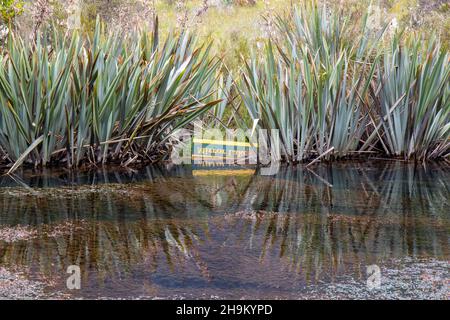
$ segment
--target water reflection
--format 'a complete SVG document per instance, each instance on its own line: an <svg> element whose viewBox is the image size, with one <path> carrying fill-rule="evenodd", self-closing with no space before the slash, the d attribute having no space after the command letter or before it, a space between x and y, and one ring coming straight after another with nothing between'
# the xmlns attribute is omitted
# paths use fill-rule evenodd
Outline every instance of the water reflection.
<svg viewBox="0 0 450 320"><path fill-rule="evenodd" d="M450 172L446 166L416 167L408 164L387 162L375 164L359 163L324 165L311 169L285 167L274 177L261 176L256 173L224 171L220 172L199 171L190 167L146 168L140 171L102 171L78 173L50 172L43 176L26 173L13 179L4 176L0 182L0 227L28 226L37 232L33 238L10 242L0 241L0 266L23 266L48 275L63 275L67 265L78 264L82 267L83 289L78 294L84 296L151 296L217 294L230 297L294 297L307 284L333 280L343 274L351 274L363 278L366 264L383 263L393 258L426 257L449 260L449 184Z"/></svg>

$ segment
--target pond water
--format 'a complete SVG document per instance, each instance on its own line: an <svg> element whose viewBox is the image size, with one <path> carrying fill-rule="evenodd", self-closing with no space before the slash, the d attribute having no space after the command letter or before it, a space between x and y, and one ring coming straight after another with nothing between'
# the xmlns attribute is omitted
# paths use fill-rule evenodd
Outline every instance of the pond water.
<svg viewBox="0 0 450 320"><path fill-rule="evenodd" d="M40 297L95 298L275 298L283 299L330 298L448 298L450 232L450 171L448 166L433 164L424 168L401 162L386 161L375 163L346 163L323 164L307 169L303 167L282 167L276 176L263 176L254 168L224 168L183 166L149 167L139 170L112 169L75 173L52 171L36 174L29 172L0 179L0 297L13 298ZM67 268L75 264L81 269L81 290L70 290L66 288ZM381 284L373 289L367 285L368 275L366 267L374 264L381 269ZM35 284L40 290L30 293L11 284L5 285L8 277Z"/></svg>

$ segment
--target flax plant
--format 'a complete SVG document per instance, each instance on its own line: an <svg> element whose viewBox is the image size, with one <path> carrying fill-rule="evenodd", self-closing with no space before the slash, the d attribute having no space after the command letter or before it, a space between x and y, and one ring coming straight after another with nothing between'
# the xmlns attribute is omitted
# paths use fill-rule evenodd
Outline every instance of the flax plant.
<svg viewBox="0 0 450 320"><path fill-rule="evenodd" d="M389 156L423 160L448 157L450 145L449 58L448 52L442 49L438 40L432 39L426 45L418 39L400 42L400 34L381 42L386 27L376 32L367 26L368 14L362 18L362 28L357 32L350 28L346 16L336 12L329 13L326 7L319 8L316 2L312 1L295 8L288 17L277 17L278 38L269 40L262 55L254 54L245 64L238 87L243 103L252 119L257 120L261 129L278 129L281 148L281 155L284 160L293 163L315 158L339 158L366 153L381 153Z"/></svg>
<svg viewBox="0 0 450 320"><path fill-rule="evenodd" d="M123 37L106 32L101 22L97 20L97 26L93 37L86 39L76 32L71 35L62 35L55 31L50 41L45 37L38 37L36 43L27 42L12 33L5 51L0 58L0 144L15 169L23 163L46 166L52 163L65 163L70 167L78 166L82 163L105 163L112 160L127 164L137 161L154 161L160 157L165 141L172 131L188 123L221 101L213 99L214 88L211 84L216 76L218 63L209 53L210 45L197 43L196 38L187 33L169 35L163 44L158 41L157 23L152 33L142 32Z"/></svg>
<svg viewBox="0 0 450 320"><path fill-rule="evenodd" d="M366 125L368 118L364 110L366 101L362 100L368 90L370 81L375 69L367 60L372 57L378 58L374 50L374 45L382 33L372 36L374 42L369 44L370 35L366 25L366 17L363 22L361 35L351 41L343 36L350 33L345 20L335 12L328 18L326 8L319 9L316 5L306 4L294 10L291 17L287 19L279 17L277 26L284 39L277 42L275 50L273 42L269 42L263 58L255 57L246 64L241 87L242 98L252 118L259 119L260 128L269 129L279 129L283 158L289 161L296 162L333 151L334 156L341 157L359 151L360 142L367 131Z"/></svg>
<svg viewBox="0 0 450 320"><path fill-rule="evenodd" d="M379 105L379 122L376 128L386 154L393 156L398 156L408 159L413 158L424 160L448 156L450 144L450 70L449 63L450 57L447 51L442 50L438 40L432 39L425 43L418 38L409 39L403 44L400 40L400 35L395 35L390 44L390 50L384 55L382 63L378 64L376 80L373 85L372 94Z"/></svg>

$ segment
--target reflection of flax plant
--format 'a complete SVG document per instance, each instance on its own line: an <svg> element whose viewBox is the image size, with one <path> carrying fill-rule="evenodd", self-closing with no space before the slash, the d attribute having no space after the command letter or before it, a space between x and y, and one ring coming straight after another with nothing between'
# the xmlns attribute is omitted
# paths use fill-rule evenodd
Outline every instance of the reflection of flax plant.
<svg viewBox="0 0 450 320"><path fill-rule="evenodd" d="M51 188L34 189L2 187L0 194L0 223L4 225L33 225L38 232L38 237L29 241L6 243L0 242L0 262L4 265L41 265L46 274L57 268L81 262L87 274L97 270L102 278L112 277L143 263L148 263L153 271L167 267L176 272L188 263L192 263L204 279L209 279L211 271L202 254L206 248L224 245L223 236L232 247L250 248L260 253L260 259L280 259L286 263L287 271L312 281L328 276L338 276L342 270L370 263L407 256L428 257L446 257L449 253L447 229L449 224L445 201L449 196L447 168L430 165L426 170L405 164L386 164L381 169L358 165L337 165L322 167L314 172L297 168L282 168L275 179L259 176L238 180L234 177L222 178L186 177L187 172L177 167L171 176L165 177L156 169L146 168L141 176L122 177L100 171L87 179L85 173L73 178L72 183L84 183L84 186L70 188L58 186L59 177L47 180L33 180L33 184ZM40 231L44 225L56 225L67 219L74 222L74 232L58 237L48 237ZM222 193L223 204L215 208L211 199L217 191ZM220 215L224 209L239 211L225 217ZM82 231L76 228L76 222L84 220ZM107 184L95 186L96 180ZM210 234L210 228L214 228L214 234Z"/></svg>
<svg viewBox="0 0 450 320"><path fill-rule="evenodd" d="M433 255L445 256L449 253L445 229L448 225L445 205L441 200L449 197L449 191L439 176L444 173L438 169L430 175L421 169L406 165L386 165L381 176L373 176L370 171L365 172L363 168L346 168L337 166L331 170L320 170L320 180L315 173L287 168L279 173L276 180L264 181L264 178L256 180L248 191L247 197L257 194L257 198L252 198L255 211L252 218L239 222L249 235L252 247L261 248L261 259L275 253L288 263L290 270L298 272L308 279L338 274L340 270L351 265L356 267L361 264L408 255L426 256ZM435 179L445 188L437 188L429 183ZM331 182L333 187L326 185L324 181Z"/></svg>
<svg viewBox="0 0 450 320"><path fill-rule="evenodd" d="M63 192L67 197L62 197L58 189L42 190L40 195L31 193L21 199L25 201L18 202L16 196L21 196L22 191L16 190L17 194L11 197L0 195L2 212L17 213L2 217L2 223L13 224L27 224L35 226L39 236L32 241L0 244L1 260L3 265L31 265L35 263L41 267L43 272L51 274L55 265L64 269L66 265L80 264L84 274L89 275L90 271L95 271L101 280L106 277L113 278L125 272L131 271L132 267L142 263L147 263L154 269L165 264L173 270L191 260L205 278L209 277L208 269L196 249L200 236L208 233L208 225L199 222L205 209L205 204L200 195L195 194L193 186L168 179L163 183L167 188L158 187L164 180L150 171L148 179L152 180L157 178L159 182L148 185L144 184L129 188L126 192L120 193L121 185L116 190L113 185L106 185L97 189L89 188ZM71 219L77 226L77 221L84 218L91 222L82 224L82 229L75 229L66 236L49 237L41 231L48 225L57 225L63 219ZM193 219L177 218L187 211L198 214ZM127 221L123 221L123 212L139 212L136 216L128 217ZM55 253L48 255L38 254L42 251ZM59 204L58 209L52 205L56 200ZM60 248L66 248L61 253Z"/></svg>

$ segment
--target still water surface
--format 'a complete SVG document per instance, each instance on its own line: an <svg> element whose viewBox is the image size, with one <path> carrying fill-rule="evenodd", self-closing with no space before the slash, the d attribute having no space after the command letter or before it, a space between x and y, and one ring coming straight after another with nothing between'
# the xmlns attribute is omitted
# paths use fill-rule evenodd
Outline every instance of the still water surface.
<svg viewBox="0 0 450 320"><path fill-rule="evenodd" d="M250 167L241 170L185 167L148 167L139 171L101 170L81 173L49 172L41 174L24 173L14 178L2 177L0 181L0 228L24 228L31 232L28 237L0 240L0 267L25 270L31 279L48 279L48 293L57 290L73 297L92 298L302 298L325 296L330 285L351 280L354 286L364 286L367 278L366 267L373 264L392 270L399 261L449 261L450 209L450 169L441 165L432 165L425 168L397 162L363 163L354 162L317 166L311 169L285 167L275 176L262 176ZM69 291L65 286L66 270L69 265L80 265L82 275L81 290Z"/></svg>

